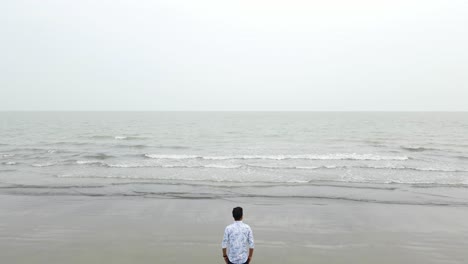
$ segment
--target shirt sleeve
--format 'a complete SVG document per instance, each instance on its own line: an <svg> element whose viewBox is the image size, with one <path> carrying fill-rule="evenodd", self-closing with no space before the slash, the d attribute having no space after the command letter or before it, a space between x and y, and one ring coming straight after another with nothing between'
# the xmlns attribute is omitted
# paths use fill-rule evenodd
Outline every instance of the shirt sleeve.
<svg viewBox="0 0 468 264"><path fill-rule="evenodd" d="M250 248L254 248L255 245L254 244L253 232L252 231L250 227L249 226L248 240L249 246Z"/></svg>
<svg viewBox="0 0 468 264"><path fill-rule="evenodd" d="M221 244L222 248L227 248L228 244L228 240L229 236L228 232L228 228L226 226L226 230L225 228L223 239Z"/></svg>

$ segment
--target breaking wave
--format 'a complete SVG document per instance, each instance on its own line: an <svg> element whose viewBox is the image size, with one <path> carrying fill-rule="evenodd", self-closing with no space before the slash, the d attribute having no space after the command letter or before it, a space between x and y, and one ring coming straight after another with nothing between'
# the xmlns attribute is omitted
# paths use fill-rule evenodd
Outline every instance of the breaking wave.
<svg viewBox="0 0 468 264"><path fill-rule="evenodd" d="M412 152L420 152L434 150L438 150L434 148L430 148L418 146L401 146L401 149L406 150Z"/></svg>
<svg viewBox="0 0 468 264"><path fill-rule="evenodd" d="M102 160L113 158L116 156L109 155L104 153L98 153L93 155L89 155L83 156L86 158Z"/></svg>
<svg viewBox="0 0 468 264"><path fill-rule="evenodd" d="M123 140L142 140L147 139L147 137L139 136L133 136L117 135L113 136L107 135L96 135L88 137L91 139L106 139Z"/></svg>
<svg viewBox="0 0 468 264"><path fill-rule="evenodd" d="M275 170L331 170L360 169L383 170L399 170L406 171L404 170L426 172L453 173L468 172L468 170L459 169L443 168L421 167L397 166L370 166L355 165L357 166L349 165L332 165L310 166L282 166L272 165L250 164L175 164L166 164L138 163L139 162L131 163L107 163L100 160L79 160L74 163L80 165L94 165L115 168L154 168L195 169L199 168L228 169L234 169L251 168ZM56 165L59 163L46 163L44 164L34 164L31 166L39 167L43 167Z"/></svg>
<svg viewBox="0 0 468 264"><path fill-rule="evenodd" d="M245 160L289 160L293 159L312 160L373 160L377 161L382 160L406 160L410 159L406 156L382 156L371 154L342 153L341 153L336 154L327 154L321 155L313 154L291 155L244 155L222 156L210 156L188 155L175 155L153 154L144 154L145 157L155 159L170 159L175 160L192 159L215 160L234 160L238 159Z"/></svg>
<svg viewBox="0 0 468 264"><path fill-rule="evenodd" d="M46 163L40 163L42 164L36 163L31 165L31 166L36 167L47 167L54 166L58 164L57 162L48 162Z"/></svg>
<svg viewBox="0 0 468 264"><path fill-rule="evenodd" d="M107 164L100 161L90 160L79 160L75 162L77 163L75 164L84 165L96 164L99 165L105 165Z"/></svg>

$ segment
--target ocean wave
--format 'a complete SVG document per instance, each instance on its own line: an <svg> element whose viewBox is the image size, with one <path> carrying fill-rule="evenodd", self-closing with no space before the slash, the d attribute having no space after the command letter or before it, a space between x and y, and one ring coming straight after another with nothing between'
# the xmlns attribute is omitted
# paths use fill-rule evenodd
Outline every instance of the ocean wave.
<svg viewBox="0 0 468 264"><path fill-rule="evenodd" d="M24 184L10 184L12 185L0 186L0 189L72 189L79 188L77 189L83 188L87 189L88 188L103 188L107 186L105 185L44 185Z"/></svg>
<svg viewBox="0 0 468 264"><path fill-rule="evenodd" d="M139 164L104 164L105 166L113 168L131 168L148 167L142 164L141 165ZM88 163L91 164L97 164L102 165L102 163Z"/></svg>
<svg viewBox="0 0 468 264"><path fill-rule="evenodd" d="M36 163L31 165L31 166L36 167L47 167L54 166L58 164L57 162L48 162L46 163L41 163L43 164Z"/></svg>
<svg viewBox="0 0 468 264"><path fill-rule="evenodd" d="M121 175L86 175L66 174L60 174L55 176L55 177L60 178L82 178L86 179L87 178L92 179L96 178L97 179L123 179L142 180L160 180L160 179L153 177L145 176L141 176Z"/></svg>
<svg viewBox="0 0 468 264"><path fill-rule="evenodd" d="M306 180L302 180L292 179L287 181L286 182L286 183L301 184L306 184L310 182L311 181Z"/></svg>
<svg viewBox="0 0 468 264"><path fill-rule="evenodd" d="M17 165L17 162L13 162L9 161L11 162L5 162L2 164L7 165Z"/></svg>
<svg viewBox="0 0 468 264"><path fill-rule="evenodd" d="M114 136L114 139L119 140L140 140L147 139L147 137L139 136L129 136L117 135L119 136Z"/></svg>
<svg viewBox="0 0 468 264"><path fill-rule="evenodd" d="M61 150L45 148L26 147L22 147L18 148L14 148L7 151L12 152L23 152L22 154L25 152L31 152L34 154L52 154L58 152L66 152L65 150ZM3 154L3 155L7 155L4 157L10 157L16 155L16 154L11 153Z"/></svg>
<svg viewBox="0 0 468 264"><path fill-rule="evenodd" d="M144 154L144 157L155 159L174 159L178 160L187 159L195 159L202 158L204 157L193 155L168 155L150 154Z"/></svg>
<svg viewBox="0 0 468 264"><path fill-rule="evenodd" d="M15 156L15 154L4 153L0 153L0 157L3 158L7 158Z"/></svg>
<svg viewBox="0 0 468 264"><path fill-rule="evenodd" d="M310 160L373 160L377 161L382 160L406 160L410 159L406 156L382 156L371 154L342 153L341 153L336 154L327 154L321 155L313 154L291 155L245 155L223 156L210 156L188 155L176 155L154 154L144 154L145 157L155 159L171 159L175 160L192 159L215 160L234 160L238 159L243 160L287 160L295 159Z"/></svg>
<svg viewBox="0 0 468 264"><path fill-rule="evenodd" d="M429 168L423 168L403 166L365 166L335 165L313 166L274 166L264 165L246 164L246 166L255 168L274 169L279 169L279 170L283 169L288 170L288 169L292 170L296 169L301 170L308 170L331 169L365 169L388 170L412 170L416 171L439 172L468 172L468 170L452 169L433 168L427 167Z"/></svg>
<svg viewBox="0 0 468 264"><path fill-rule="evenodd" d="M87 138L94 139L114 139L115 136L103 135L92 135L94 136L90 136Z"/></svg>
<svg viewBox="0 0 468 264"><path fill-rule="evenodd" d="M393 179L391 180L387 180L380 183L391 185L395 184L398 185L408 185L412 187L413 188L447 188L468 188L468 181L454 183L446 182L440 182L427 180L425 181L405 180L401 180Z"/></svg>
<svg viewBox="0 0 468 264"><path fill-rule="evenodd" d="M173 145L157 145L159 146L155 146L158 148L163 149L173 149L178 150L185 149L189 149L191 148L187 146Z"/></svg>
<svg viewBox="0 0 468 264"><path fill-rule="evenodd" d="M163 149L180 150L184 150L192 148L188 146L172 145L153 145L135 144L131 145L129 144L117 144L119 145L114 145L115 147L122 148L134 148L141 149L150 147L153 148Z"/></svg>
<svg viewBox="0 0 468 264"><path fill-rule="evenodd" d="M94 159L102 160L114 158L115 156L110 155L103 153L96 153L98 154L86 155L84 156L85 158Z"/></svg>
<svg viewBox="0 0 468 264"><path fill-rule="evenodd" d="M132 136L126 135L128 136L122 135L113 135L115 136L107 135L95 135L88 138L93 139L107 139L124 140L136 140L147 139L147 137L139 136Z"/></svg>
<svg viewBox="0 0 468 264"><path fill-rule="evenodd" d="M402 149L412 152L421 152L426 151L437 150L439 149L425 147L419 146L401 146L401 150Z"/></svg>
<svg viewBox="0 0 468 264"><path fill-rule="evenodd" d="M113 168L152 168L197 169L209 168L216 169L234 169L251 168L258 169L281 170L339 170L360 169L383 170L403 170L426 172L453 173L468 172L468 170L463 169L445 168L420 167L398 166L382 166L364 165L366 166L359 165L355 166L351 165L332 165L310 166L282 166L272 165L250 164L197 164L193 165L189 164L155 164L143 162L144 163L107 163L100 160L79 160L74 162L75 164L82 165L92 165L103 166ZM59 163L46 163L44 164L33 164L33 166L40 167L52 166ZM185 156L184 159L192 159L189 157Z"/></svg>
<svg viewBox="0 0 468 264"><path fill-rule="evenodd" d="M285 170L289 169L294 170L294 169L303 170L309 170L328 169L347 168L349 167L347 166L325 165L323 166L276 166L264 165L250 164L246 164L245 166L254 168L273 169L285 169Z"/></svg>
<svg viewBox="0 0 468 264"><path fill-rule="evenodd" d="M43 144L49 145L62 146L74 145L78 146L87 145L91 143L83 142L63 141L59 141L57 142L47 142L49 143L44 142Z"/></svg>
<svg viewBox="0 0 468 264"><path fill-rule="evenodd" d="M204 177L185 175L187 176L167 177L159 177L147 175L118 175L114 174L98 175L61 174L63 175L56 175L57 178L75 178L104 179L127 180L131 180L130 184L138 184L138 181L148 181L157 184L164 183L168 181L173 185L176 181L178 186L178 184L200 183L196 185L216 184L216 186L228 186L231 190L235 185L231 184L242 184L237 187L253 186L257 184L265 185L265 187L274 186L285 186L283 184L326 186L345 188L372 189L394 190L396 187L385 187L383 186L404 185L419 188L438 188L442 187L461 188L468 188L468 181L453 183L440 181L435 179L426 181L411 179L390 179L392 180L382 179L368 180L360 178L345 178L323 179L278 178L264 179L243 179L229 176L223 177ZM349 184L358 184L355 186L350 186ZM374 185L369 187L369 184Z"/></svg>
<svg viewBox="0 0 468 264"><path fill-rule="evenodd" d="M213 164L210 164L202 166L205 168L210 168L227 169L235 169L240 168L243 166L241 165L227 165Z"/></svg>
<svg viewBox="0 0 468 264"><path fill-rule="evenodd" d="M392 170L412 170L416 171L435 172L468 172L468 170L452 169L448 169L425 167L418 167L398 166L356 166L356 168L369 169L373 169ZM348 167L352 168L352 165Z"/></svg>
<svg viewBox="0 0 468 264"><path fill-rule="evenodd" d="M224 169L235 169L243 167L243 165L229 165L217 164L195 165L188 165L166 164L156 164L134 163L123 163L111 164L107 163L97 160L79 160L74 163L81 165L94 165L107 167L112 168L175 168L186 169L201 168Z"/></svg>
<svg viewBox="0 0 468 264"><path fill-rule="evenodd" d="M75 162L77 163L75 164L84 165L94 165L92 164L101 165L108 165L100 161L96 160L79 160Z"/></svg>
<svg viewBox="0 0 468 264"><path fill-rule="evenodd" d="M243 167L242 165L222 165L218 164L196 165L169 165L171 164L164 165L142 164L106 164L106 166L116 168L135 168L146 167L167 168L178 168L182 169L195 168L205 168L224 169L235 169Z"/></svg>
<svg viewBox="0 0 468 264"><path fill-rule="evenodd" d="M141 144L128 145L124 144L120 144L118 145L114 145L115 147L122 148L132 148L141 149L149 147L149 146Z"/></svg>
<svg viewBox="0 0 468 264"><path fill-rule="evenodd" d="M440 183L416 183L411 185L411 187L416 188L428 189L431 188L468 188L468 182L464 183L444 183L446 184Z"/></svg>

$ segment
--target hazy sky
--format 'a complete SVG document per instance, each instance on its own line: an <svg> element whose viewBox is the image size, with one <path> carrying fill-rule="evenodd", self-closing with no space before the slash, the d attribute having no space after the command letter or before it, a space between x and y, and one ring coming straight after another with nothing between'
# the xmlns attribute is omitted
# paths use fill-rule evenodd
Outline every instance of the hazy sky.
<svg viewBox="0 0 468 264"><path fill-rule="evenodd" d="M468 110L468 0L339 0L320 1L308 0L107 0L8 0L0 2L0 110L336 110Z"/></svg>

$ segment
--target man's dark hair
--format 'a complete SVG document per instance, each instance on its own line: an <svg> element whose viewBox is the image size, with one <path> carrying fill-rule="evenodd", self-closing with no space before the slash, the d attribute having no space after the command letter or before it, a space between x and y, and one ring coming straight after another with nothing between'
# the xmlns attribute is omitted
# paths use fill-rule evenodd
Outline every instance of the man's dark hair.
<svg viewBox="0 0 468 264"><path fill-rule="evenodd" d="M237 221L241 220L241 219L243 215L243 209L240 207L237 207L233 208L232 214L235 220Z"/></svg>

